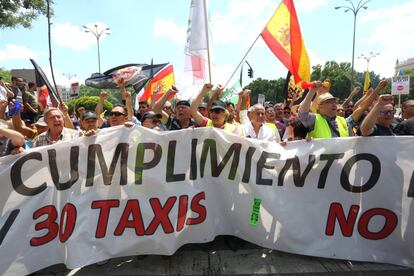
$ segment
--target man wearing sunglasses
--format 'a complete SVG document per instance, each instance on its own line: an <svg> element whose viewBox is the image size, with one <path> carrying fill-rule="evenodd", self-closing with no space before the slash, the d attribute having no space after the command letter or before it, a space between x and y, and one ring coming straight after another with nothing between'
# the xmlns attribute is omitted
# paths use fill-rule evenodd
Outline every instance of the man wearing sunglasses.
<svg viewBox="0 0 414 276"><path fill-rule="evenodd" d="M145 112L141 119L141 122L143 127L152 129L160 131L160 125L161 124L160 120L162 116L161 114L158 114L152 111Z"/></svg>
<svg viewBox="0 0 414 276"><path fill-rule="evenodd" d="M109 113L109 117L107 121L110 127L122 125L128 124L126 125L131 127L134 123L140 125L140 122L134 117L132 105L131 100L131 95L128 91L125 94L125 99L126 105L115 104ZM100 115L103 111L103 107L104 103L108 96L107 92L102 91L100 95L99 101L95 109L95 112L98 116L98 126L101 127L104 125L104 121ZM128 122L131 124L129 126Z"/></svg>
<svg viewBox="0 0 414 276"><path fill-rule="evenodd" d="M198 111L198 107L202 101L205 95L211 91L214 85L209 84L205 84L200 92L191 104L190 111L191 109L191 114L196 123L200 127L213 127L222 129L228 133L239 134L239 130L237 126L227 123L226 121L229 115L227 109L227 104L219 100L213 102L209 111L210 118L205 117L200 113Z"/></svg>
<svg viewBox="0 0 414 276"><path fill-rule="evenodd" d="M381 95L377 102L365 118L362 123L360 127L361 132L363 136L393 136L395 135L391 127L394 118L395 110L393 104L393 96L388 94L389 95Z"/></svg>
<svg viewBox="0 0 414 276"><path fill-rule="evenodd" d="M319 80L316 84L316 86L311 88L300 105L298 111L298 118L307 129L309 129L309 136L313 138L326 138L349 137L354 135L352 128L344 118L337 115L337 103L338 99L328 92L325 92L326 89ZM318 93L318 96L316 100L317 114L310 112L313 97Z"/></svg>
<svg viewBox="0 0 414 276"><path fill-rule="evenodd" d="M176 107L174 113L168 113L163 107L167 103L167 99L173 97L178 91L173 85L161 98L154 106L153 111L157 114L162 115L161 122L165 125L166 129L171 130L178 130L187 128L194 127L195 123L191 117L190 110L190 105L189 101L185 100L181 100L176 102Z"/></svg>

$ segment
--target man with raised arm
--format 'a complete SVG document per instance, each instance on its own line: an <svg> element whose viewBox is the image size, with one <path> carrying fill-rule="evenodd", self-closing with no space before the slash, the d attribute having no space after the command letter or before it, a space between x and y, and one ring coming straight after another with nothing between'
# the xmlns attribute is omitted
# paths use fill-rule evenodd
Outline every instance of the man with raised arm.
<svg viewBox="0 0 414 276"><path fill-rule="evenodd" d="M190 109L190 105L189 101L185 100L181 100L176 103L175 113L169 115L163 108L168 99L176 93L178 92L176 88L173 85L161 98L159 101L157 101L152 110L157 114L162 114L161 122L165 125L168 130L178 130L196 126L195 125L195 121L191 118Z"/></svg>
<svg viewBox="0 0 414 276"><path fill-rule="evenodd" d="M251 107L250 116L250 121L247 115L246 99L251 90L244 90L242 95L239 94L242 98L240 109L240 117L242 125L241 125L245 137L260 140L264 140L272 142L280 142L281 140L278 132L273 130L270 126L266 125L266 121L265 110L264 106L260 104L256 104Z"/></svg>
<svg viewBox="0 0 414 276"><path fill-rule="evenodd" d="M198 111L198 107L202 101L205 95L211 91L213 87L211 84L205 84L200 92L191 104L190 108L191 114L197 125L201 127L213 127L222 129L227 132L239 135L239 130L237 126L227 123L226 121L228 114L227 107L225 103L221 101L217 100L213 102L209 111L210 119L202 115ZM218 88L221 89L221 87Z"/></svg>
<svg viewBox="0 0 414 276"><path fill-rule="evenodd" d="M300 105L298 111L298 118L306 128L310 131L308 135L313 138L325 138L346 137L353 136L353 131L344 118L336 115L337 111L337 98L333 96L328 92L319 95L317 102L317 114L311 113L310 110L312 99L318 91L323 89L322 83L318 81L315 87L311 87L305 98Z"/></svg>

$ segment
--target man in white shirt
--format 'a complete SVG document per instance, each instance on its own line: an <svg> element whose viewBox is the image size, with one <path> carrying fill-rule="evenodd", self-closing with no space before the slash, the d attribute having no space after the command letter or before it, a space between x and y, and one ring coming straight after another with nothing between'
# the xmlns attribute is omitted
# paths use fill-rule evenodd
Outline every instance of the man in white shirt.
<svg viewBox="0 0 414 276"><path fill-rule="evenodd" d="M265 109L263 105L259 104L255 104L251 109L250 116L250 120L248 119L247 114L247 110L241 110L240 113L241 122L245 137L250 138L261 140L265 140L271 142L281 142L279 134L274 132L271 127L270 127L265 124Z"/></svg>

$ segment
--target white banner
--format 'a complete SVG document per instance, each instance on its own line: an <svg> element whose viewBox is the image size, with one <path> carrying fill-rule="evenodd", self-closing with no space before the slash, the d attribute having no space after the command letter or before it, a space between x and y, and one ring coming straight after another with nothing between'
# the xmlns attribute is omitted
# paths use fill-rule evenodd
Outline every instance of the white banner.
<svg viewBox="0 0 414 276"><path fill-rule="evenodd" d="M394 95L398 95L409 94L410 88L410 75L405 75L401 76L393 77L392 80L391 94Z"/></svg>
<svg viewBox="0 0 414 276"><path fill-rule="evenodd" d="M69 268L76 268L114 257L144 254L172 254L183 244L208 242L218 235L233 235L262 246L293 253L333 258L390 263L414 267L414 215L412 215L414 190L413 165L413 137L378 137L329 139L310 142L293 142L285 147L275 144L240 138L212 128L193 129L161 133L139 127L131 129L120 127L104 130L95 137L86 137L28 151L19 155L0 158L0 176L1 182L0 205L1 214L0 225L0 274L21 275L58 263L64 263Z"/></svg>

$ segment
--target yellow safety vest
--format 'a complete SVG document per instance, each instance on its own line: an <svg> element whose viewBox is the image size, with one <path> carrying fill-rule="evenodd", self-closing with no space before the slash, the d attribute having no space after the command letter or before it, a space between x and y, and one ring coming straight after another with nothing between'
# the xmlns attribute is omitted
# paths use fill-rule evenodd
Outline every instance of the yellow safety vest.
<svg viewBox="0 0 414 276"><path fill-rule="evenodd" d="M237 128L238 129L235 125L234 125L227 123L225 123L223 129L226 132L234 134L238 134ZM206 127L214 127L212 120L208 120L208 123L207 121Z"/></svg>
<svg viewBox="0 0 414 276"><path fill-rule="evenodd" d="M277 128L275 124L270 122L266 122L265 125L269 126L273 131L275 135L279 135L280 137L280 135Z"/></svg>
<svg viewBox="0 0 414 276"><path fill-rule="evenodd" d="M316 114L315 123L314 128L308 135L313 138L330 138L332 137L331 130L330 126L329 126L327 121L322 115L318 114ZM340 137L349 137L349 134L348 125L346 121L343 117L337 116L336 117L336 122L339 131Z"/></svg>

